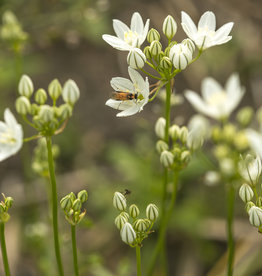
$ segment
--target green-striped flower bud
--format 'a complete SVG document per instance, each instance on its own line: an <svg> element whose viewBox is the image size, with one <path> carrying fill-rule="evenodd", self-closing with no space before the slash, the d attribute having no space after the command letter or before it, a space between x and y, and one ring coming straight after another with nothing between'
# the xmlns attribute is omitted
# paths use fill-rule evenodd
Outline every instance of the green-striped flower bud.
<svg viewBox="0 0 262 276"><path fill-rule="evenodd" d="M163 32L168 39L171 40L174 36L176 34L177 28L177 24L173 17L169 15L165 18L165 19L163 23Z"/></svg>
<svg viewBox="0 0 262 276"><path fill-rule="evenodd" d="M136 238L136 234L131 224L127 222L126 222L123 227L120 234L121 234L122 241L126 243L127 244L131 245L135 242Z"/></svg>
<svg viewBox="0 0 262 276"><path fill-rule="evenodd" d="M125 196L123 194L119 192L115 192L113 198L113 205L116 209L120 211L124 211L126 209L127 205Z"/></svg>
<svg viewBox="0 0 262 276"><path fill-rule="evenodd" d="M239 190L239 195L243 202L244 201L246 203L252 199L254 195L254 193L252 189L249 185L245 183L245 184L242 185Z"/></svg>
<svg viewBox="0 0 262 276"><path fill-rule="evenodd" d="M37 90L35 94L35 100L38 104L42 105L45 104L45 103L47 99L47 95L44 89L41 88Z"/></svg>
<svg viewBox="0 0 262 276"><path fill-rule="evenodd" d="M4 213L6 211L5 208L1 202L0 204L0 214Z"/></svg>
<svg viewBox="0 0 262 276"><path fill-rule="evenodd" d="M19 82L18 87L18 91L21 96L26 96L24 97L30 98L33 93L34 88L33 83L29 76L23 74Z"/></svg>
<svg viewBox="0 0 262 276"><path fill-rule="evenodd" d="M42 105L41 107L40 105L39 115L39 119L45 123L47 123L51 122L54 118L54 110L51 106L47 105Z"/></svg>
<svg viewBox="0 0 262 276"><path fill-rule="evenodd" d="M168 70L172 68L172 63L170 59L166 56L165 56L161 59L160 64L160 65L163 69Z"/></svg>
<svg viewBox="0 0 262 276"><path fill-rule="evenodd" d="M67 103L60 105L57 111L58 118L59 117L61 118L59 119L65 120L71 117L72 115L73 110L71 105Z"/></svg>
<svg viewBox="0 0 262 276"><path fill-rule="evenodd" d="M144 53L139 49L137 48L131 49L127 57L127 63L134 69L139 69L144 67L146 61L146 57Z"/></svg>
<svg viewBox="0 0 262 276"><path fill-rule="evenodd" d="M155 39L152 43L151 41L150 47L150 51L153 56L157 56L161 51L162 50L162 46L160 42L156 40Z"/></svg>
<svg viewBox="0 0 262 276"><path fill-rule="evenodd" d="M37 115L40 109L38 105L34 103L32 105L31 103L30 114L33 116Z"/></svg>
<svg viewBox="0 0 262 276"><path fill-rule="evenodd" d="M6 197L5 200L5 204L8 209L12 206L14 201L12 197Z"/></svg>
<svg viewBox="0 0 262 276"><path fill-rule="evenodd" d="M157 29L151 28L148 33L147 36L147 41L150 43L156 40L157 41L161 40L160 39L160 35L158 31L156 30Z"/></svg>
<svg viewBox="0 0 262 276"><path fill-rule="evenodd" d="M146 59L152 60L150 59L152 59L152 55L150 50L150 46L146 46L143 51L145 55Z"/></svg>
<svg viewBox="0 0 262 276"><path fill-rule="evenodd" d="M148 229L152 224L152 221L151 221L147 218L145 219L144 220L145 224L146 223Z"/></svg>
<svg viewBox="0 0 262 276"><path fill-rule="evenodd" d="M68 195L70 198L72 202L74 202L76 198L75 194L72 192L69 194Z"/></svg>
<svg viewBox="0 0 262 276"><path fill-rule="evenodd" d="M160 156L160 161L163 166L167 168L171 167L173 165L174 159L174 155L169 151L166 150L162 152Z"/></svg>
<svg viewBox="0 0 262 276"><path fill-rule="evenodd" d="M174 146L173 150L172 151L174 158L174 160L180 160L180 156L182 151L180 145L178 146Z"/></svg>
<svg viewBox="0 0 262 276"><path fill-rule="evenodd" d="M77 85L73 80L69 79L70 80L67 80L63 87L62 94L63 100L67 103L71 105L74 105L79 98L80 97L80 93L79 89Z"/></svg>
<svg viewBox="0 0 262 276"><path fill-rule="evenodd" d="M180 133L179 138L184 145L187 141L188 135L188 131L187 127L183 126L180 130Z"/></svg>
<svg viewBox="0 0 262 276"><path fill-rule="evenodd" d="M135 221L133 225L133 227L136 231L141 232L145 232L147 230L148 226L145 220L143 219L139 219Z"/></svg>
<svg viewBox="0 0 262 276"><path fill-rule="evenodd" d="M254 115L254 111L252 107L245 107L241 109L240 109L236 116L236 118L238 122L241 126L245 127L249 125Z"/></svg>
<svg viewBox="0 0 262 276"><path fill-rule="evenodd" d="M262 198L260 195L256 201L256 205L261 208L262 206Z"/></svg>
<svg viewBox="0 0 262 276"><path fill-rule="evenodd" d="M83 190L79 192L77 196L80 200L82 203L86 202L88 198L88 194L86 190Z"/></svg>
<svg viewBox="0 0 262 276"><path fill-rule="evenodd" d="M187 162L188 164L191 158L191 153L187 150L186 150L182 152L181 155L181 160L182 162L187 164Z"/></svg>
<svg viewBox="0 0 262 276"><path fill-rule="evenodd" d="M159 140L156 144L156 148L158 153L161 154L164 150L168 150L168 144L165 142L161 140Z"/></svg>
<svg viewBox="0 0 262 276"><path fill-rule="evenodd" d="M169 129L169 134L171 138L175 141L175 140L180 139L180 134L181 130L179 126L177 125L172 125Z"/></svg>
<svg viewBox="0 0 262 276"><path fill-rule="evenodd" d="M248 201L245 207L245 208L247 212L248 213L250 209L254 206L256 205L251 201L249 201L249 203Z"/></svg>
<svg viewBox="0 0 262 276"><path fill-rule="evenodd" d="M76 211L80 212L81 211L82 203L80 199L78 197L73 203L72 208L75 212Z"/></svg>
<svg viewBox="0 0 262 276"><path fill-rule="evenodd" d="M120 215L118 215L115 219L115 224L118 229L121 230L126 222L127 222L126 218Z"/></svg>
<svg viewBox="0 0 262 276"><path fill-rule="evenodd" d="M134 219L137 218L140 212L138 207L134 204L132 204L129 208L129 212L130 216Z"/></svg>
<svg viewBox="0 0 262 276"><path fill-rule="evenodd" d="M25 96L21 96L18 98L17 99L15 103L15 107L18 114L23 115L27 115L25 114L30 113L31 107L30 101Z"/></svg>
<svg viewBox="0 0 262 276"><path fill-rule="evenodd" d="M195 50L195 45L193 41L191 39L187 38L188 39L184 39L182 42L182 44L186 45L187 47L191 52L192 54Z"/></svg>
<svg viewBox="0 0 262 276"><path fill-rule="evenodd" d="M262 224L262 209L256 206L254 206L250 208L249 213L249 220L251 224L252 225L256 227L260 227Z"/></svg>
<svg viewBox="0 0 262 276"><path fill-rule="evenodd" d="M128 222L129 218L129 214L128 213L123 211L123 212L120 213L121 216L125 217Z"/></svg>
<svg viewBox="0 0 262 276"><path fill-rule="evenodd" d="M57 79L55 79L49 84L48 88L48 92L50 96L52 99L52 100L56 101L58 99L62 92L62 87L60 83Z"/></svg>
<svg viewBox="0 0 262 276"><path fill-rule="evenodd" d="M60 200L60 204L61 208L65 211L69 211L70 210L72 206L72 201L71 199L68 195L64 197Z"/></svg>
<svg viewBox="0 0 262 276"><path fill-rule="evenodd" d="M157 120L157 121L155 125L155 132L158 137L162 139L166 138L165 137L165 132L166 122L165 118L161 117Z"/></svg>
<svg viewBox="0 0 262 276"><path fill-rule="evenodd" d="M146 209L146 214L147 218L151 221L155 221L158 217L159 213L158 208L156 205L151 203L151 204L148 205Z"/></svg>

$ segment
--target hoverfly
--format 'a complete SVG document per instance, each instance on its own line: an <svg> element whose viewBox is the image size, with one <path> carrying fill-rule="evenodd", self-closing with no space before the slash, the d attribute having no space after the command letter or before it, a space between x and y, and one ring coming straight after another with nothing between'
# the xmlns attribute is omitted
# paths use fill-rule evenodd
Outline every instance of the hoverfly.
<svg viewBox="0 0 262 276"><path fill-rule="evenodd" d="M121 193L125 196L132 194L131 193L131 191L127 189L126 189Z"/></svg>
<svg viewBox="0 0 262 276"><path fill-rule="evenodd" d="M112 99L117 101L121 101L134 100L134 99L137 100L137 93L123 92L119 92L113 91L111 97Z"/></svg>

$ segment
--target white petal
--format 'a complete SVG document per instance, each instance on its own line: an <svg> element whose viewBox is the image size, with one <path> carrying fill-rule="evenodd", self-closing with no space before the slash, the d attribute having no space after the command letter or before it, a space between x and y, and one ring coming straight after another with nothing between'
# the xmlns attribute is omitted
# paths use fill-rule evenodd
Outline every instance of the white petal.
<svg viewBox="0 0 262 276"><path fill-rule="evenodd" d="M134 87L132 82L128 79L121 77L115 77L111 79L110 83L112 87L115 91L130 92L134 92Z"/></svg>
<svg viewBox="0 0 262 276"><path fill-rule="evenodd" d="M112 108L119 110L125 110L133 106L133 102L131 101L118 101L111 99L110 99L106 101L105 105L106 105Z"/></svg>
<svg viewBox="0 0 262 276"><path fill-rule="evenodd" d="M6 123L9 126L7 127L14 128L17 124L17 122L14 116L10 110L9 108L6 108L4 112L4 119Z"/></svg>
<svg viewBox="0 0 262 276"><path fill-rule="evenodd" d="M213 39L213 40L218 42L219 43L220 41L224 41L228 36L232 29L234 24L233 22L230 22L226 24L221 27L216 31L214 36ZM231 37L230 38L231 40Z"/></svg>
<svg viewBox="0 0 262 276"><path fill-rule="evenodd" d="M201 17L198 24L198 28L204 28L208 27L209 30L215 31L216 27L216 19L214 13L210 11L208 11L204 13Z"/></svg>
<svg viewBox="0 0 262 276"><path fill-rule="evenodd" d="M262 159L262 146L261 148L262 142L262 136L261 134L257 132L252 129L248 129L247 128L246 133L250 146L256 154L257 153Z"/></svg>
<svg viewBox="0 0 262 276"><path fill-rule="evenodd" d="M149 99L149 84L148 79L146 76L145 85L144 87L141 91L141 93L144 98L146 102L147 103Z"/></svg>
<svg viewBox="0 0 262 276"><path fill-rule="evenodd" d="M133 102L133 106L121 112L116 115L118 117L124 117L133 115L139 112L140 111L140 107Z"/></svg>
<svg viewBox="0 0 262 276"><path fill-rule="evenodd" d="M131 31L135 32L141 35L143 35L144 27L143 21L141 15L137 12L136 12L132 15L131 24Z"/></svg>
<svg viewBox="0 0 262 276"><path fill-rule="evenodd" d="M201 88L203 98L207 103L209 100L211 96L215 93L222 92L224 90L220 84L214 79L210 77L207 77L202 81Z"/></svg>
<svg viewBox="0 0 262 276"><path fill-rule="evenodd" d="M148 18L147 20L144 27L143 33L139 40L139 46L142 45L142 44L145 40L149 29L149 25L150 21Z"/></svg>
<svg viewBox="0 0 262 276"><path fill-rule="evenodd" d="M135 88L138 88L140 90L144 89L145 85L145 82L143 78L140 74L140 73L136 71L136 70L129 66L128 69L129 75L131 79L134 84Z"/></svg>
<svg viewBox="0 0 262 276"><path fill-rule="evenodd" d="M104 35L102 36L103 40L104 40L113 47L119 50L125 51L129 51L132 47L125 42L119 38L115 36L109 35Z"/></svg>
<svg viewBox="0 0 262 276"><path fill-rule="evenodd" d="M116 19L114 19L113 22L113 27L116 34L121 40L124 40L124 33L129 31L130 30L128 26L121 21Z"/></svg>
<svg viewBox="0 0 262 276"><path fill-rule="evenodd" d="M182 11L181 13L182 19L182 24L181 22L182 27L187 35L189 35L187 36L193 40L194 40L194 37L197 32L197 30L196 26L188 14Z"/></svg>

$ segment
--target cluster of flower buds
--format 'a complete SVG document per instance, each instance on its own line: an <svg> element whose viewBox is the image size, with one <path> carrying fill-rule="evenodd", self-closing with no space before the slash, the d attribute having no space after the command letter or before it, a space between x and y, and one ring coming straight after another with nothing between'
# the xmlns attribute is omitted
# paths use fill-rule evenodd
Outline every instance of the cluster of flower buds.
<svg viewBox="0 0 262 276"><path fill-rule="evenodd" d="M0 38L10 44L10 46L14 48L14 50L20 50L22 44L26 39L27 41L28 34L23 31L21 26L16 17L11 11L5 11L2 18L3 22L3 25L1 26L0 33Z"/></svg>
<svg viewBox="0 0 262 276"><path fill-rule="evenodd" d="M262 170L262 166L260 157L258 156L255 157L249 154L247 154L245 158L241 158L241 159L238 165L239 169L239 173L245 182L246 183L242 184L239 190L239 195L242 200L246 205L246 210L249 216L249 220L252 225L258 228L260 233L262 233L262 196L259 196L256 187L259 182L259 178L261 174ZM255 203L251 200L255 197Z"/></svg>
<svg viewBox="0 0 262 276"><path fill-rule="evenodd" d="M32 161L32 167L33 171L42 177L47 178L49 178L49 173L48 156L46 143L46 139L42 138L37 140L37 145L34 149ZM55 161L59 154L59 147L57 144L53 144L52 147L52 153L54 160Z"/></svg>
<svg viewBox="0 0 262 276"><path fill-rule="evenodd" d="M113 205L120 213L115 219L115 223L116 227L120 230L120 234L123 241L124 242L132 247L134 247L138 245L141 246L143 240L148 237L155 222L158 217L159 213L158 208L155 204L149 204L146 209L146 218L139 218L140 211L138 207L134 204L130 205L128 209L127 205L127 201L125 195L119 192L115 192L113 198Z"/></svg>
<svg viewBox="0 0 262 276"><path fill-rule="evenodd" d="M64 211L66 220L72 225L76 225L79 224L84 217L87 210L81 211L82 207L82 204L87 201L88 197L88 194L86 190L81 190L77 195L77 196L72 192L67 195L61 199L60 203L61 207Z"/></svg>
<svg viewBox="0 0 262 276"><path fill-rule="evenodd" d="M73 109L75 104L79 98L80 94L79 89L75 82L71 79L67 80L63 87L61 85L59 81L55 79L49 84L48 89L48 93L43 89L41 88L34 92L34 88L32 80L27 75L23 75L20 80L18 88L19 95L20 95L17 99L15 104L17 112L22 115L25 121L32 126L43 136L50 136L52 135L61 128L62 129L64 125L63 125L72 115ZM56 105L61 95L64 102L58 106ZM50 105L47 103L48 99L48 94L52 102ZM33 104L31 100L33 93L35 102ZM31 122L28 118L29 114L32 118Z"/></svg>
<svg viewBox="0 0 262 276"><path fill-rule="evenodd" d="M5 196L2 192L2 195L4 199L4 201L1 201L0 204L0 223L5 223L9 220L10 216L8 213L9 208L12 206L13 202L13 198L11 197L5 197Z"/></svg>
<svg viewBox="0 0 262 276"><path fill-rule="evenodd" d="M173 169L181 169L185 167L189 163L191 156L193 152L201 147L204 141L202 133L197 131L195 128L189 131L187 127L183 126L182 128L177 125L172 125L169 129L169 135L172 141L172 147L166 143L165 138L166 121L164 118L160 117L157 121L155 125L155 134L161 139L157 141L156 148L160 156L160 161L163 165L165 167Z"/></svg>

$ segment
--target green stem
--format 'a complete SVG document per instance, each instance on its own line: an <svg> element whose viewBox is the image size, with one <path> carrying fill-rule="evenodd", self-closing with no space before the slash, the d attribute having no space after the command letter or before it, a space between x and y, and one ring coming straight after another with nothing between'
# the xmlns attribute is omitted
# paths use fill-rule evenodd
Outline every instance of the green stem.
<svg viewBox="0 0 262 276"><path fill-rule="evenodd" d="M76 239L76 227L75 225L71 225L71 234L72 244L73 256L74 266L75 276L78 276L79 275L78 266L77 254Z"/></svg>
<svg viewBox="0 0 262 276"><path fill-rule="evenodd" d="M227 229L228 249L228 263L227 276L232 276L233 274L234 251L234 247L233 228L233 224L234 208L235 194L235 190L233 186L231 184L229 188L228 186L227 197Z"/></svg>
<svg viewBox="0 0 262 276"><path fill-rule="evenodd" d="M50 136L46 137L48 156L49 171L50 177L50 181L52 189L52 206L53 224L53 228L54 242L56 259L59 273L60 276L64 275L61 257L59 243L58 229L58 225L57 202L57 194L56 181L54 168L54 164L52 150L52 140Z"/></svg>
<svg viewBox="0 0 262 276"><path fill-rule="evenodd" d="M1 249L3 262L5 273L6 276L10 276L11 275L10 272L8 261L6 246L5 240L5 236L4 231L5 225L4 223L0 223L0 235Z"/></svg>
<svg viewBox="0 0 262 276"><path fill-rule="evenodd" d="M141 249L139 245L137 245L136 248L136 254L137 270L137 276L141 276L142 275L141 270L141 254L140 249Z"/></svg>
<svg viewBox="0 0 262 276"><path fill-rule="evenodd" d="M155 79L160 80L161 80L161 78L153 75L150 73L141 68L140 69L141 71L147 75Z"/></svg>

